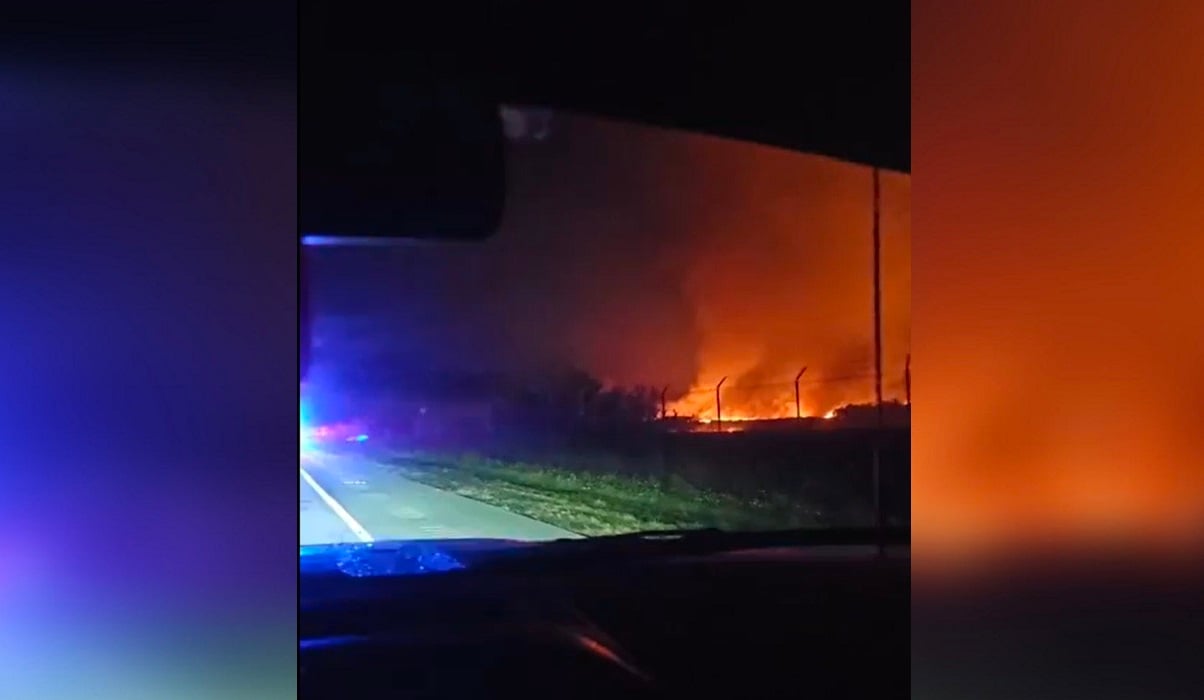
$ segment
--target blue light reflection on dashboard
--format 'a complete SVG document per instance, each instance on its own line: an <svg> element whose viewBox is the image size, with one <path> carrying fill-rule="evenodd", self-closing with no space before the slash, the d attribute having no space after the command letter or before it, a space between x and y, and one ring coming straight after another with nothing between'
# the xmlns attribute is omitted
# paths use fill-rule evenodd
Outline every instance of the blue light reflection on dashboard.
<svg viewBox="0 0 1204 700"><path fill-rule="evenodd" d="M311 639L303 639L299 640L299 644L301 651L320 649L332 647L346 646L359 643L370 642L372 637L349 635L343 636L326 637Z"/></svg>
<svg viewBox="0 0 1204 700"><path fill-rule="evenodd" d="M338 573L357 578L381 576L398 576L445 572L464 568L463 564L434 543L412 541L318 545L309 545L300 547L300 566L302 574L329 574Z"/></svg>

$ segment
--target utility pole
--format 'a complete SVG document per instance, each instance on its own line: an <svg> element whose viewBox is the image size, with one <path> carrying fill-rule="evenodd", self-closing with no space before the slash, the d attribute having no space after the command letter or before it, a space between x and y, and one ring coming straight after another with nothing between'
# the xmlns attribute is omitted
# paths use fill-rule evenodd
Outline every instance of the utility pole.
<svg viewBox="0 0 1204 700"><path fill-rule="evenodd" d="M669 387L667 384L660 393L661 419L663 420L667 418L666 395Z"/></svg>
<svg viewBox="0 0 1204 700"><path fill-rule="evenodd" d="M721 388L728 376L724 376L718 383L716 386L716 420L717 430L721 430L722 426L721 395Z"/></svg>
<svg viewBox="0 0 1204 700"><path fill-rule="evenodd" d="M873 274L874 296L874 341L875 363L875 392L877 412L877 425L880 430L883 426L882 356L881 313L881 276L880 201L881 196L879 168L873 168Z"/></svg>
<svg viewBox="0 0 1204 700"><path fill-rule="evenodd" d="M875 377L876 427L872 458L875 523L876 528L881 534L885 523L882 500L881 477L881 449L884 421L882 395L882 347L881 324L881 264L880 207L881 193L879 168L875 167L872 171L873 195L873 213L872 226L873 248L873 286ZM880 541L880 551L884 545Z"/></svg>
<svg viewBox="0 0 1204 700"><path fill-rule="evenodd" d="M911 407L911 378L910 363L911 357L909 353L906 357L905 370L905 398L908 409Z"/></svg>
<svg viewBox="0 0 1204 700"><path fill-rule="evenodd" d="M794 387L796 410L796 418L801 420L801 400L799 383L801 378L808 368L804 366L796 376L794 379Z"/></svg>

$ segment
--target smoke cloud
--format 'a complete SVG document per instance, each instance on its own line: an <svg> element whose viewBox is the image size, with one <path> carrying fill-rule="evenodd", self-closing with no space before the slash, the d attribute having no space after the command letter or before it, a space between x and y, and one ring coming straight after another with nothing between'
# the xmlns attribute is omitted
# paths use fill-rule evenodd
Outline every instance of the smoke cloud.
<svg viewBox="0 0 1204 700"><path fill-rule="evenodd" d="M465 371L524 374L578 366L610 385L666 387L684 411L725 375L725 406L760 415L794 411L792 378L803 365L809 366L803 387L807 412L823 412L840 404L872 398L872 179L868 168L751 144L575 116L556 115L540 139L512 143L508 163L508 205L502 229L487 243L409 246L390 250L314 250L315 302L319 312L314 382L336 375L335 367L374 358L402 374ZM902 174L882 173L882 206L884 346L888 396L901 397L910 323L910 178Z"/></svg>

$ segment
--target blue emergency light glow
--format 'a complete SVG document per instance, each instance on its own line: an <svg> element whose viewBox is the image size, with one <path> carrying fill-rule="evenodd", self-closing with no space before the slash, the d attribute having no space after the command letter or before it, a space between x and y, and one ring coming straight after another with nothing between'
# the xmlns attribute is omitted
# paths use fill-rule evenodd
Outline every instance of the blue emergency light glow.
<svg viewBox="0 0 1204 700"><path fill-rule="evenodd" d="M307 404L303 398L300 402L299 421L299 446L302 457L314 450L313 430L308 419L308 415Z"/></svg>

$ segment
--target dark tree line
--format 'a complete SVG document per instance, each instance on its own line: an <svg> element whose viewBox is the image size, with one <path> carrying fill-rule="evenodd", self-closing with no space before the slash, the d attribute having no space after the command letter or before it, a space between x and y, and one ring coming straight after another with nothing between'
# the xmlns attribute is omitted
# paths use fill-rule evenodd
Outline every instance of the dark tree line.
<svg viewBox="0 0 1204 700"><path fill-rule="evenodd" d="M569 429L585 427L609 427L628 426L654 420L659 413L659 393L650 387L604 387L596 378L581 370L573 369L541 375L510 386L497 403L500 422L513 427L540 427L546 429Z"/></svg>

